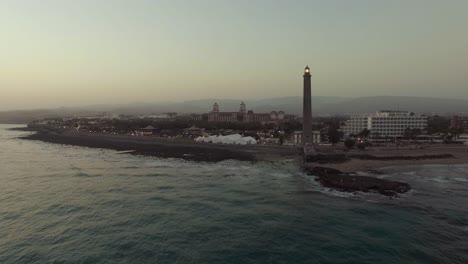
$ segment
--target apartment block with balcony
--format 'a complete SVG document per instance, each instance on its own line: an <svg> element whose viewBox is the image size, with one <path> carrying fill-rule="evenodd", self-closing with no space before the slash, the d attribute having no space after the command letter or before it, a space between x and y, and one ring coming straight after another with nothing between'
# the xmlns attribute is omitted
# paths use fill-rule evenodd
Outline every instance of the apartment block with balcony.
<svg viewBox="0 0 468 264"><path fill-rule="evenodd" d="M413 130L416 129L423 130L427 128L427 116L421 114L417 114L406 111L383 110L373 114L355 115L345 122L341 129L343 132L345 137L358 134L365 129L370 130L372 135L379 137L399 138L404 136L405 130L409 129Z"/></svg>

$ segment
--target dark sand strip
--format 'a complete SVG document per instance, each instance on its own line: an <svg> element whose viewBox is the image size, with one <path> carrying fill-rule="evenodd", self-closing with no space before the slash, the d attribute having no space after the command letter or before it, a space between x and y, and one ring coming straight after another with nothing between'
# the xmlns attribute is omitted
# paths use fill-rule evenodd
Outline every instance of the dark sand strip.
<svg viewBox="0 0 468 264"><path fill-rule="evenodd" d="M153 156L163 158L178 158L188 160L196 161L217 162L230 159L244 161L279 161L292 159L296 160L301 158L300 149L293 147L265 146L257 146L223 145L206 143L171 141L148 137L134 137L118 135L98 134L87 133L72 131L64 131L62 132L39 132L22 138L29 140L36 140L51 143L97 148L110 149L120 151L130 151L129 153L136 155Z"/></svg>

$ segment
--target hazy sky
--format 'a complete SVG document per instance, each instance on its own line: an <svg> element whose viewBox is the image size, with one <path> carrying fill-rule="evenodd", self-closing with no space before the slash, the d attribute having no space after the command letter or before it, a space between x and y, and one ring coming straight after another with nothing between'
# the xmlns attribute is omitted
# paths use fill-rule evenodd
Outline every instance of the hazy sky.
<svg viewBox="0 0 468 264"><path fill-rule="evenodd" d="M259 98L300 95L302 91L302 71L306 64L310 65L313 76L313 93L317 95L342 96L401 95L459 98L468 99L468 0L353 0L331 1L291 0L185 0L0 0L0 109L11 109L144 101L174 101L205 98Z"/></svg>

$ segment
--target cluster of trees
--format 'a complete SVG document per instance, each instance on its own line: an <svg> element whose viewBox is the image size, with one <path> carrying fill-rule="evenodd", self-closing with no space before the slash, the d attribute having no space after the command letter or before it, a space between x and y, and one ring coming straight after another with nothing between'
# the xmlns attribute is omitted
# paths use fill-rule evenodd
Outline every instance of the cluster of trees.
<svg viewBox="0 0 468 264"><path fill-rule="evenodd" d="M403 134L403 138L406 139L416 139L416 137L422 134L422 130L420 129L414 129L406 128Z"/></svg>
<svg viewBox="0 0 468 264"><path fill-rule="evenodd" d="M322 122L319 122L319 126L315 129L320 130L326 129L322 135L322 137L326 138L331 144L335 144L338 143L343 136L343 133L339 130L341 123L345 121L347 117L337 116L335 117L327 117L317 118Z"/></svg>
<svg viewBox="0 0 468 264"><path fill-rule="evenodd" d="M442 116L436 115L428 117L428 125L427 129L429 134L441 133L445 134L450 132L450 128L451 122L450 118Z"/></svg>
<svg viewBox="0 0 468 264"><path fill-rule="evenodd" d="M295 131L302 131L302 123L297 121L286 122L278 124L271 123L267 124L255 123L239 123L217 122L209 122L206 120L195 121L183 120L162 120L156 121L152 119L132 119L126 120L110 119L108 120L100 120L96 128L112 128L117 131L129 131L141 129L150 125L158 129L184 129L193 126L204 128L209 131L213 131L225 129L231 129L239 131L271 131L269 130L283 131L287 138ZM338 143L343 136L342 132L339 129L342 122L346 120L346 117L337 116L333 117L318 117L314 118L313 129L321 131L322 138L333 144ZM428 118L428 122L427 133L432 134L437 133L455 135L464 132L450 128L451 122L449 117L435 115ZM415 139L424 132L420 129L413 129L407 128L404 132L404 139ZM367 138L371 136L378 138L382 136L367 129L365 129L356 135L352 135L352 138ZM360 143L356 142L352 143L352 139L345 141L345 145L350 148L356 147L360 147ZM77 119L70 122L78 123L82 120ZM280 134L276 133L279 138L283 138Z"/></svg>
<svg viewBox="0 0 468 264"><path fill-rule="evenodd" d="M356 134L351 134L350 137L355 138L355 137L366 138L372 134L370 133L372 132L368 129L366 128L362 130L362 131L355 135ZM372 135L375 136L379 134L375 133L373 134Z"/></svg>
<svg viewBox="0 0 468 264"><path fill-rule="evenodd" d="M111 128L115 131L123 132L128 131L132 131L144 128L150 125L158 129L174 129L179 130L195 126L200 128L204 128L208 131L212 131L230 129L246 132L249 131L268 131L275 130L275 137L280 138L280 142L284 141L284 137L288 137L295 131L302 131L302 123L298 121L291 121L278 124L270 123L265 124L257 123L239 123L217 122L209 122L206 120L193 121L185 120L170 120L166 121L162 120L156 121L152 119L132 119L126 120L110 119L108 120L102 120L96 127L101 127ZM339 131L340 123L346 119L342 117L322 117L314 119L313 129L321 131L322 138L333 144L337 144L343 136L342 132ZM279 133L279 131L284 131L284 135Z"/></svg>
<svg viewBox="0 0 468 264"><path fill-rule="evenodd" d="M358 143L355 139L349 138L347 138L344 143L345 147L349 148L347 149L352 149L355 145L358 149L363 150L366 148L366 143L363 141L359 141Z"/></svg>
<svg viewBox="0 0 468 264"><path fill-rule="evenodd" d="M94 126L104 128L112 128L117 131L132 131L144 128L150 125L158 129L172 129L176 130L185 129L194 126L201 128L204 128L209 131L225 129L231 129L241 131L260 131L277 130L284 131L287 135L298 130L302 130L302 125L300 122L296 121L280 123L279 125L272 123L265 124L257 123L237 123L219 122L197 121L180 120L156 121L152 119L131 119L127 120L111 119L106 120L102 120ZM83 124L83 120L78 119L70 121L71 124Z"/></svg>
<svg viewBox="0 0 468 264"><path fill-rule="evenodd" d="M451 125L451 119L450 117L435 115L434 116L430 116L428 119L428 125L427 130L429 134L436 134L434 133L447 134L456 135L464 133L464 129L460 129L452 128Z"/></svg>

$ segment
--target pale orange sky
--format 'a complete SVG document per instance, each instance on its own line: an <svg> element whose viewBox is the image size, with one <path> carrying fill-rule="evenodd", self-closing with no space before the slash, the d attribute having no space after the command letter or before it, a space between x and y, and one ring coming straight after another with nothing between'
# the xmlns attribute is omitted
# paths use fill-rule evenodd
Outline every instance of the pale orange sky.
<svg viewBox="0 0 468 264"><path fill-rule="evenodd" d="M315 95L344 96L403 95L459 98L468 99L468 15L468 1L449 0L339 1L291 1L245 0L235 1L213 0L182 1L174 0L100 0L5 0L0 2L0 110L116 103L175 101L205 98L233 98L246 99L301 95L303 67L308 63L313 73L313 89Z"/></svg>

